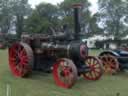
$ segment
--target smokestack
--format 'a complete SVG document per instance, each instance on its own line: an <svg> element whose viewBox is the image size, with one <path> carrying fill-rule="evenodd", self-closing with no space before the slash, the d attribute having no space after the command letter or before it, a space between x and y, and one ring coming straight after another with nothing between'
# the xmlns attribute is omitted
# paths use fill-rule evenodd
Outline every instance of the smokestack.
<svg viewBox="0 0 128 96"><path fill-rule="evenodd" d="M73 4L74 12L74 32L75 30L74 37L75 39L79 39L79 34L81 30L80 25L80 16L79 11L82 6L82 4Z"/></svg>

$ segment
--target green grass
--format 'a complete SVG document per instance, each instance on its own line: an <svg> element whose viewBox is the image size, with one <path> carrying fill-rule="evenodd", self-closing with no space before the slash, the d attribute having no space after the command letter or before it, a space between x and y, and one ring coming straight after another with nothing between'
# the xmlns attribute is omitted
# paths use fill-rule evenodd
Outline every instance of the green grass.
<svg viewBox="0 0 128 96"><path fill-rule="evenodd" d="M113 76L106 75L101 78L100 80L96 81L92 81L84 80L83 78L79 78L76 83L72 88L73 89L64 89L56 86L53 79L51 74L46 74L38 72L33 72L33 73L30 77L26 79L22 78L17 78L12 75L8 66L8 64L7 51L0 51L0 96L119 96L120 93L120 96L128 96L128 74L126 73L121 73L117 75ZM98 51L94 50L89 54L94 55L98 54ZM9 90L9 95L7 95L7 90Z"/></svg>

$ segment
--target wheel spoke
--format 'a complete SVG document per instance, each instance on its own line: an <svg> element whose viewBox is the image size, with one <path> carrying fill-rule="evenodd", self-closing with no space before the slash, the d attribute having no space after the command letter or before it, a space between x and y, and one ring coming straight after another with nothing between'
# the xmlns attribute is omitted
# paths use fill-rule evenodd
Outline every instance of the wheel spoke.
<svg viewBox="0 0 128 96"><path fill-rule="evenodd" d="M97 67L98 66L99 67L98 61L97 63L95 63L91 66L93 67Z"/></svg>
<svg viewBox="0 0 128 96"><path fill-rule="evenodd" d="M21 57L25 55L26 55L26 53L24 49L22 49L19 54L20 56Z"/></svg>
<svg viewBox="0 0 128 96"><path fill-rule="evenodd" d="M22 56L21 61L23 63L28 63L28 57L24 56L24 59Z"/></svg>
<svg viewBox="0 0 128 96"><path fill-rule="evenodd" d="M92 73L92 77L93 79L96 78L95 71L90 72Z"/></svg>

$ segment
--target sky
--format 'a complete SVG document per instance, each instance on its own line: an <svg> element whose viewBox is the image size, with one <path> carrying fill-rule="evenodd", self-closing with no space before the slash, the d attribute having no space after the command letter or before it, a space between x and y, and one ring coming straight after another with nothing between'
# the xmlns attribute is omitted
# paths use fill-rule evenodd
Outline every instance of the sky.
<svg viewBox="0 0 128 96"><path fill-rule="evenodd" d="M65 0L29 0L29 4L31 4L32 8L35 8L35 6L42 2L45 2L50 3L56 5L58 3L60 3ZM96 2L99 0L89 0L89 1L92 5L90 8L90 9L93 15L96 11L97 13L98 7Z"/></svg>

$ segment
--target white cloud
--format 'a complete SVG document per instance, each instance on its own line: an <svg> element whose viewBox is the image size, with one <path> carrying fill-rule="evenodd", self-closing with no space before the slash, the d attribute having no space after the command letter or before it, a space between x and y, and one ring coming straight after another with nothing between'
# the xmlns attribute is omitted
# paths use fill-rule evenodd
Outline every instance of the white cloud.
<svg viewBox="0 0 128 96"><path fill-rule="evenodd" d="M37 5L42 2L50 3L56 5L56 4L61 2L65 0L29 0L29 4L31 4L33 8Z"/></svg>
<svg viewBox="0 0 128 96"><path fill-rule="evenodd" d="M89 1L92 5L90 8L90 10L92 13L93 14L97 12L98 10L98 5L97 4L98 0L89 0Z"/></svg>

